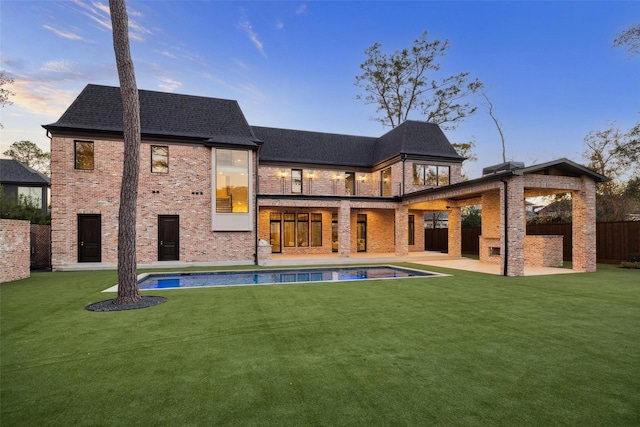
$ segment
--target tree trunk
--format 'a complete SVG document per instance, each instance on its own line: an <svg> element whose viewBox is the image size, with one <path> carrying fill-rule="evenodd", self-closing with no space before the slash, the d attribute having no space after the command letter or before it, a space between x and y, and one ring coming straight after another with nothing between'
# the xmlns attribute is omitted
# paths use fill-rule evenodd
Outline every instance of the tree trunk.
<svg viewBox="0 0 640 427"><path fill-rule="evenodd" d="M136 268L136 210L138 190L140 141L140 110L138 93L133 64L130 51L128 31L128 18L126 9L125 0L109 0L113 32L113 39L116 62L119 78L122 98L123 112L124 159L120 198L118 225L118 294L115 304L130 304L138 302L142 299L138 291Z"/></svg>

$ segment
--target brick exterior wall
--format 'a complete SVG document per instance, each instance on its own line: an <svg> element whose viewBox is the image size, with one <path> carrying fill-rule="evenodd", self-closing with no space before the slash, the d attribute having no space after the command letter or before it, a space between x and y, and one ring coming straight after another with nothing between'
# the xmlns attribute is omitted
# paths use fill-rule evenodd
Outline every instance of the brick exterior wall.
<svg viewBox="0 0 640 427"><path fill-rule="evenodd" d="M583 176L580 182L580 189L572 192L572 260L574 270L582 272L596 272L596 212L595 183L591 180Z"/></svg>
<svg viewBox="0 0 640 427"><path fill-rule="evenodd" d="M317 169L277 166L260 166L258 170L259 188L259 194L291 194L291 169L302 169L302 194L347 196L345 189L345 172L355 172L355 195L366 197L379 197L381 185L381 170L370 172L357 171L353 169ZM456 163L429 161L409 161L399 161L391 165L391 182L392 196L398 196L402 194L402 186L404 182L404 193L407 194L433 187L422 185L415 185L413 179L413 163L447 166L450 166L450 182L453 184L461 181L461 165Z"/></svg>
<svg viewBox="0 0 640 427"><path fill-rule="evenodd" d="M256 240L254 231L212 232L212 204L211 149L198 145L154 143L146 140L141 146L140 173L137 218L137 263L150 263L158 260L158 215L179 215L180 252L178 260L188 262L254 262ZM74 170L74 139L54 137L51 143L52 212L52 263L54 268L77 262L78 246L77 214L101 214L102 262L117 265L118 212L123 153L122 141L104 140L94 140L94 170ZM169 146L169 174L151 173L151 144ZM253 162L256 167L254 154Z"/></svg>
<svg viewBox="0 0 640 427"><path fill-rule="evenodd" d="M543 244L544 252L555 251L555 244L548 239L525 239L525 220L524 197L568 191L572 192L574 201L574 270L595 271L595 183L591 180L561 176L531 175L509 177L507 193L509 230L505 241L503 196L505 191L502 181L479 182L471 188L462 186L434 194L424 194L401 202L370 199L380 196L381 170L363 172L355 170L356 195L345 195L345 170L303 169L303 194L334 196L316 200L301 198L259 198L251 209L258 209L256 231L212 232L212 149L200 145L156 143L144 140L141 148L137 235L137 263L148 264L158 260L158 215L178 215L180 227L180 262L254 262L258 238L270 241L270 212L291 213L320 213L322 217L322 247L281 247L284 255L332 254L332 214L338 215L338 254L344 258L357 253L357 215L367 215L366 253L394 253L400 256L424 250L424 212L448 210L450 226L450 255L459 256L461 239L459 228L461 206L481 203L483 208L480 261L503 264L507 253L508 276L522 275L525 263L556 263L546 256L541 262L532 254ZM123 152L121 140L94 139L94 171L74 170L74 142L73 138L53 137L51 145L52 198L52 262L53 268L78 262L78 214L99 214L101 219L102 263L117 264L117 221ZM277 166L258 166L255 154L252 161L257 180L249 197L254 200L256 195L291 195L291 169ZM411 193L426 187L413 185L413 159L391 164L392 196L398 196L404 192ZM151 173L151 145L169 146L169 174ZM461 164L415 161L422 164L446 165L450 167L450 183L461 181ZM415 214L415 244L408 246L408 217ZM488 247L500 247L500 256L490 256Z"/></svg>
<svg viewBox="0 0 640 427"><path fill-rule="evenodd" d="M557 235L529 235L525 237L524 246L526 255L525 260L525 265L549 267L563 267L563 236Z"/></svg>
<svg viewBox="0 0 640 427"><path fill-rule="evenodd" d="M0 283L23 279L30 277L30 221L0 219Z"/></svg>

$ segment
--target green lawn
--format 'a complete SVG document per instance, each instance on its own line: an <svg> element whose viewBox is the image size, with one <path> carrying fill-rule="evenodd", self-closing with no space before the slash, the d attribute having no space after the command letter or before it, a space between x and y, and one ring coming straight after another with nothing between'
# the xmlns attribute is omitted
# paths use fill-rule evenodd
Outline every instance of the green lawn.
<svg viewBox="0 0 640 427"><path fill-rule="evenodd" d="M448 277L317 284L299 284L154 291L148 295L166 295L168 302L151 308L122 312L86 312L84 306L114 296L99 292L117 282L115 271L36 273L29 279L0 285L1 330L0 353L0 421L2 426L145 425L279 425L509 425L570 425L575 426L640 425L640 271L599 265L599 273L513 278L434 268L455 275Z"/></svg>

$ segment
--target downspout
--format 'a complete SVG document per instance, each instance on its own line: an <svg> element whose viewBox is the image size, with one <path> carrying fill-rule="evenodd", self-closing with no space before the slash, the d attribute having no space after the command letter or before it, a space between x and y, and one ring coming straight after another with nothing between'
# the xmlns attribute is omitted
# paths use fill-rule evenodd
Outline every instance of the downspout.
<svg viewBox="0 0 640 427"><path fill-rule="evenodd" d="M259 154L263 144L260 144L256 153L256 164L254 176L255 185L254 208L254 226L256 235L254 241L254 265L258 265L259 260L258 259L259 235L258 226L258 208L257 196L259 193L259 181L258 177L259 167Z"/></svg>
<svg viewBox="0 0 640 427"><path fill-rule="evenodd" d="M504 248L504 270L503 275L507 276L509 248L508 235L508 224L509 226L508 217L508 181L503 178L499 179L504 185L504 196L503 200L504 206L504 243L505 241Z"/></svg>
<svg viewBox="0 0 640 427"><path fill-rule="evenodd" d="M402 157L402 196L404 196L406 194L405 189L405 168L406 154L403 154Z"/></svg>

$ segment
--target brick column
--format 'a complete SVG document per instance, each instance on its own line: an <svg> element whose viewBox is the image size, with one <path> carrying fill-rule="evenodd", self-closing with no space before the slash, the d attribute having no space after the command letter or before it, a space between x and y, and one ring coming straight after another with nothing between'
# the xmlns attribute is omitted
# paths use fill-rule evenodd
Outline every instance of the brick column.
<svg viewBox="0 0 640 427"><path fill-rule="evenodd" d="M595 182L589 178L583 176L581 179L581 190L572 192L572 269L581 272L596 272L596 217Z"/></svg>
<svg viewBox="0 0 640 427"><path fill-rule="evenodd" d="M490 247L500 247L500 235L503 223L502 208L502 193L500 189L496 191L484 192L481 199L482 208L481 227L481 232L479 246L480 253L479 258L480 262L494 264L502 263L500 255L490 255ZM502 253L505 248L501 248Z"/></svg>
<svg viewBox="0 0 640 427"><path fill-rule="evenodd" d="M395 255L399 257L406 256L408 255L408 208L404 205L399 205L395 210Z"/></svg>
<svg viewBox="0 0 640 427"><path fill-rule="evenodd" d="M461 257L462 236L461 229L461 208L453 207L448 209L448 255L456 257Z"/></svg>
<svg viewBox="0 0 640 427"><path fill-rule="evenodd" d="M341 200L338 215L338 252L340 257L349 257L350 255L351 230L350 223L351 210L349 200Z"/></svg>
<svg viewBox="0 0 640 427"><path fill-rule="evenodd" d="M507 195L506 199L507 207L507 237L505 240L504 225L503 221L501 240L504 242L503 248L505 249L507 258L507 276L524 276L524 243L526 231L525 222L524 187L524 178L521 176L516 176L509 179L507 186ZM505 210L503 205L501 216L504 222L504 214ZM503 252L501 258L504 259L505 253ZM502 267L504 275L504 262Z"/></svg>

